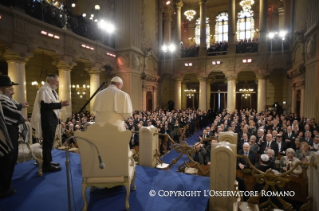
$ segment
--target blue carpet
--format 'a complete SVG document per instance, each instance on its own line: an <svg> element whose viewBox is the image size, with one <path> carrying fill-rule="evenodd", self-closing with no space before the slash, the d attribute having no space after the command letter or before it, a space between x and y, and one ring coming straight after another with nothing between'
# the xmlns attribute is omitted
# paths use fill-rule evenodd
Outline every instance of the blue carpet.
<svg viewBox="0 0 319 211"><path fill-rule="evenodd" d="M136 191L131 191L129 202L131 211L151 210L154 211L163 211L167 210L172 211L177 210L190 211L205 210L208 198L204 196L203 191L209 189L209 178L189 175L168 171L157 170L152 168L137 166L135 183L137 187ZM45 173L41 178L37 174L37 167L33 165L33 161L17 164L15 168L12 184L17 190L16 194L8 198L0 199L0 211L63 211L68 209L65 164L65 154L63 151L53 150L52 152L55 162L60 162L63 169L59 172L51 173ZM87 190L88 205L89 210L108 210L112 211L125 210L125 187L115 187L110 189L98 189L91 193ZM73 187L72 206L72 210L81 210L83 207L83 200L81 194L81 168L79 155L71 153L70 156L72 181ZM173 197L162 197L158 196L158 190L171 191L201 191L200 196L194 197ZM154 190L157 196L151 197L149 194L150 190ZM164 159L171 157L175 157L168 154Z"/></svg>
<svg viewBox="0 0 319 211"><path fill-rule="evenodd" d="M169 164L175 159L179 156L179 152L178 154L175 150L172 150L162 158L163 162ZM187 144L189 145L193 145L197 142L199 141L199 137L202 133L202 130L199 130L192 135L192 136L187 139L186 140ZM180 159L175 165L171 166L170 171L177 171L179 166L183 163L185 162L189 162L187 155L183 155Z"/></svg>

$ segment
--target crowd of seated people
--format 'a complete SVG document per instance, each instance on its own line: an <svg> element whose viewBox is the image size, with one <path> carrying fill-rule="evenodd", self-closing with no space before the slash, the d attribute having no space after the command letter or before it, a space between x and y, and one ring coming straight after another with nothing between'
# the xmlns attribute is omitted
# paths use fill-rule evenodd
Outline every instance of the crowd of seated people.
<svg viewBox="0 0 319 211"><path fill-rule="evenodd" d="M309 160L310 151L319 151L319 143L318 126L313 119L302 118L301 121L295 114L287 115L280 114L274 115L270 112L257 113L253 110L244 110L236 111L228 114L225 110L217 115L210 127L206 127L203 131L203 135L198 139L199 143L196 147L196 152L201 154L195 157L196 161L204 165L210 163L209 153L211 145L209 141L201 141L205 138L210 138L214 141L218 139L219 132L233 132L238 134L237 153L242 155L246 155L254 166L258 167L260 162L259 158L261 154L266 154L269 158L267 162L269 167L278 171L288 171L297 161L308 162ZM238 158L237 163L238 169L252 168L244 158ZM293 172L300 173L299 167ZM196 159L204 156L205 159Z"/></svg>
<svg viewBox="0 0 319 211"><path fill-rule="evenodd" d="M197 57L199 52L199 46L197 45L193 45L195 46L181 46L181 56L182 58L187 57Z"/></svg>
<svg viewBox="0 0 319 211"><path fill-rule="evenodd" d="M225 41L221 42L217 42L213 44L209 47L207 51L207 55L219 55L226 54L227 52L228 43Z"/></svg>
<svg viewBox="0 0 319 211"><path fill-rule="evenodd" d="M240 40L235 43L236 45L236 53L245 53L254 52L258 52L258 43L259 43L258 39L254 39L256 38L252 39L248 39Z"/></svg>
<svg viewBox="0 0 319 211"><path fill-rule="evenodd" d="M254 38L255 39L248 39L236 41L235 46L236 44L236 53L243 53L258 52L258 43L259 43L258 39ZM224 41L222 42L217 42L213 44L208 48L207 49L207 55L220 55L227 54L228 42ZM198 55L199 49L199 45L193 45L195 46L184 47L186 46L181 46L181 54L182 58L185 57L197 57Z"/></svg>
<svg viewBox="0 0 319 211"><path fill-rule="evenodd" d="M288 166L282 166L296 162L285 162L281 159L290 159L293 153L294 160L299 160L307 163L311 151L319 150L319 136L318 132L319 128L313 119L300 118L293 114L289 115L275 114L266 111L258 114L255 110L242 109L229 114L225 109L217 113L210 111L203 111L192 109L166 111L161 109L153 111L135 111L133 115L125 122L126 129L134 132L139 131L142 126L153 126L158 128L160 134L168 134L177 144L192 135L197 129L204 128L202 134L198 139L198 144L196 144L196 153L193 159L203 165L210 164L210 150L211 144L217 141L220 132L233 132L238 134L237 153L247 156L253 165L257 167L259 163L258 155L267 154L269 158L269 168L275 168L280 171L285 171ZM94 116L89 114L89 111L81 114L75 114L64 123L62 123L62 132L64 140L72 135L74 130L83 130L87 122L94 122ZM139 145L139 137L138 133L132 133L130 144L130 149ZM251 168L243 158L238 159L237 167L240 169ZM159 136L161 154L163 154L163 145L165 136ZM167 139L167 149L170 150L172 143Z"/></svg>

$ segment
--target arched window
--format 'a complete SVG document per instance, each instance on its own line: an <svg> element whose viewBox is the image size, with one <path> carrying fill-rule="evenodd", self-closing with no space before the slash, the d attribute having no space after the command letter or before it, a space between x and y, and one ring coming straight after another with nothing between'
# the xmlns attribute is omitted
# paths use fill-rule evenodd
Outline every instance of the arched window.
<svg viewBox="0 0 319 211"><path fill-rule="evenodd" d="M241 11L238 13L237 32L237 38L238 40L253 39L254 35L254 20L253 18L254 12L251 10L247 11Z"/></svg>
<svg viewBox="0 0 319 211"><path fill-rule="evenodd" d="M199 17L196 21L195 34L195 44L200 45L200 19ZM209 19L210 18L206 17L206 45L208 49L210 46L210 32Z"/></svg>
<svg viewBox="0 0 319 211"><path fill-rule="evenodd" d="M215 34L215 42L229 41L228 40L228 13L224 12L222 12L216 16Z"/></svg>

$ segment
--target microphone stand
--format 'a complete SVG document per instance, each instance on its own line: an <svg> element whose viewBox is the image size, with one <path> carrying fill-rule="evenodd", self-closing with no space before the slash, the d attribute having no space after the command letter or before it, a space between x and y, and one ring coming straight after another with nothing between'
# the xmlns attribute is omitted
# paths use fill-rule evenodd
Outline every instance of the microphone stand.
<svg viewBox="0 0 319 211"><path fill-rule="evenodd" d="M69 140L74 138L79 139L81 139L93 145L95 148L98 154L99 160L102 164L102 162L100 158L100 154L98 149L95 144L88 140L82 137L74 136L72 136L65 140L66 144L66 148L65 149L66 155L66 159L65 163L66 167L67 181L67 185L68 203L68 210L71 211L72 211L71 202L71 196L70 179L70 171L69 169L70 165L68 145Z"/></svg>
<svg viewBox="0 0 319 211"><path fill-rule="evenodd" d="M90 103L90 102L93 98L98 92L99 91L106 85L107 81L106 81L104 82L100 85L100 86L90 98L84 105L80 110L78 113L80 113L84 110L88 103Z"/></svg>

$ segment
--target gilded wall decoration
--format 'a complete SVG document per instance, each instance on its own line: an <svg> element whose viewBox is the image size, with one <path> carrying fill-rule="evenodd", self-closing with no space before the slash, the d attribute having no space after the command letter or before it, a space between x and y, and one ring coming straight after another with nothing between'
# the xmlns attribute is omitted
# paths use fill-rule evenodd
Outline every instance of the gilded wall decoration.
<svg viewBox="0 0 319 211"><path fill-rule="evenodd" d="M316 43L314 37L311 37L308 41L306 51L308 58L312 58L315 54L316 47Z"/></svg>

